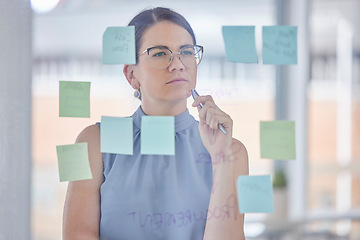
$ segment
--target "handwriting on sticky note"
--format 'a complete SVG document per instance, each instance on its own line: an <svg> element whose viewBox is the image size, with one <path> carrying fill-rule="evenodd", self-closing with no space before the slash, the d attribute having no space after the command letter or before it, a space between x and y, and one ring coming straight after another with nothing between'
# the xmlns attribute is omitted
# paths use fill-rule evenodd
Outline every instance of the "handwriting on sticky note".
<svg viewBox="0 0 360 240"><path fill-rule="evenodd" d="M123 117L125 118L117 117L110 117L102 116L101 121L101 129L100 133L101 137L101 152L122 154L131 155L133 154L133 119L129 117Z"/></svg>
<svg viewBox="0 0 360 240"><path fill-rule="evenodd" d="M270 175L254 176L243 175L238 177L237 182L237 190L239 205L239 209L240 213L269 213L274 211L273 204L273 193L271 180Z"/></svg>
<svg viewBox="0 0 360 240"><path fill-rule="evenodd" d="M59 117L75 117L90 118L90 88L91 82L63 81L59 81Z"/></svg>
<svg viewBox="0 0 360 240"><path fill-rule="evenodd" d="M68 145L56 146L58 161L58 166L60 181L74 181L81 180L92 179L92 175L89 163L88 154L88 148L87 141L83 143L79 143Z"/></svg>
<svg viewBox="0 0 360 240"><path fill-rule="evenodd" d="M170 116L143 116L141 124L141 154L160 155L175 155L175 121L174 117Z"/></svg>
<svg viewBox="0 0 360 240"><path fill-rule="evenodd" d="M261 158L268 158L272 159L285 160L296 159L295 140L295 121L260 121L260 138Z"/></svg>
<svg viewBox="0 0 360 240"><path fill-rule="evenodd" d="M227 60L232 62L251 63L257 63L258 61L256 49L255 44L255 26L223 26L222 29L223 37L225 45L226 54Z"/></svg>
<svg viewBox="0 0 360 240"><path fill-rule="evenodd" d="M103 45L102 60L103 64L136 64L135 35L135 26L124 26L122 27L108 27L103 35Z"/></svg>
<svg viewBox="0 0 360 240"><path fill-rule="evenodd" d="M297 64L297 26L264 26L262 30L263 40L263 64Z"/></svg>

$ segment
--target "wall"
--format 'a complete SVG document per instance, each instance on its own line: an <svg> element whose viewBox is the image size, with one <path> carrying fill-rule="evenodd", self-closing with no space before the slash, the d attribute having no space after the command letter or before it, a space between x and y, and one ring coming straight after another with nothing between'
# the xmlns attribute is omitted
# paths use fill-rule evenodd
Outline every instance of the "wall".
<svg viewBox="0 0 360 240"><path fill-rule="evenodd" d="M1 179L0 184L0 240L17 239L30 239L30 180L31 158L31 90L31 16L30 1L24 0L2 0L0 3L0 44L1 48L0 61L0 170Z"/></svg>

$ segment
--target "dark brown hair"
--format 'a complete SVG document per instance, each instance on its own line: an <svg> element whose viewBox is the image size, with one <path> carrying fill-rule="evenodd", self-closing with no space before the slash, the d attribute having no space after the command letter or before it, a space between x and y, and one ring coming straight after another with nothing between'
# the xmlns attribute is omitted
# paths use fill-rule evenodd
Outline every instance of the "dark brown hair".
<svg viewBox="0 0 360 240"><path fill-rule="evenodd" d="M132 19L128 25L129 26L135 26L135 38L136 54L139 54L139 48L142 42L142 37L145 31L150 27L162 21L169 21L179 25L188 31L191 36L193 40L193 44L196 44L196 39L193 30L187 20L180 14L168 8L156 7L157 8L148 9L141 12ZM139 59L136 57L136 61Z"/></svg>

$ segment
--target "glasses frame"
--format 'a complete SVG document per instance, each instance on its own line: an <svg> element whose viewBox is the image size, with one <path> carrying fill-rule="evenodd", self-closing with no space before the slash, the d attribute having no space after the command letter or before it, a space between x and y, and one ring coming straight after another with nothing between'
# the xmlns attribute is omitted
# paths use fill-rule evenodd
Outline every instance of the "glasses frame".
<svg viewBox="0 0 360 240"><path fill-rule="evenodd" d="M170 60L167 66L161 67L157 67L153 65L151 61L150 62L153 66L154 67L160 69L167 68L171 63L174 58L174 54L177 53L179 54L179 58L183 65L190 68L194 68L200 64L201 63L204 51L203 50L203 46L199 45L184 45L179 51L179 52L174 52L167 47L165 46L156 46L145 49L144 51L137 55L137 58L145 53L147 53L148 58L150 58L150 54L149 56L150 50L161 47L162 48L169 50L171 54ZM201 57L198 63L194 66L189 66L183 63L180 52L183 50L181 49L188 48L190 47L196 47L200 48L201 53Z"/></svg>

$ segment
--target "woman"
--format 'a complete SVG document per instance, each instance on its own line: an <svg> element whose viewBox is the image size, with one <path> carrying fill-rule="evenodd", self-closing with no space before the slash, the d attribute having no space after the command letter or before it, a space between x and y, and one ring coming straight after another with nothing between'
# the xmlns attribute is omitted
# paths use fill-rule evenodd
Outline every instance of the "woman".
<svg viewBox="0 0 360 240"><path fill-rule="evenodd" d="M129 83L135 90L135 95L141 99L141 105L132 117L134 122L134 156L100 153L100 126L95 124L84 129L79 135L76 142L88 142L89 158L93 179L69 183L64 212L64 222L63 231L64 239L228 239L244 239L243 227L244 216L239 214L236 187L236 180L239 175L248 174L248 162L246 148L237 140L232 138L233 123L230 117L216 106L211 96L199 96L191 105L199 110L199 123L187 111L187 99L191 96L190 89L195 88L196 82L197 68L202 56L202 47L197 45L193 31L188 23L181 15L166 8L155 8L139 13L129 24L135 26L137 65L125 65L123 71ZM141 155L140 150L141 117L145 115L156 116L175 116L175 156ZM219 130L218 124L223 124L227 134Z"/></svg>

